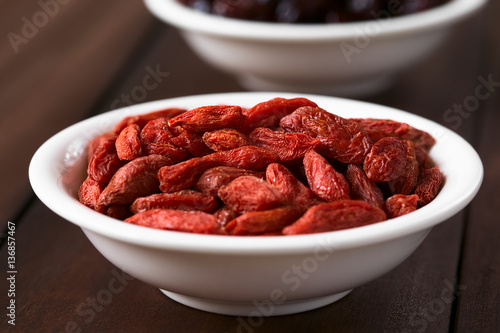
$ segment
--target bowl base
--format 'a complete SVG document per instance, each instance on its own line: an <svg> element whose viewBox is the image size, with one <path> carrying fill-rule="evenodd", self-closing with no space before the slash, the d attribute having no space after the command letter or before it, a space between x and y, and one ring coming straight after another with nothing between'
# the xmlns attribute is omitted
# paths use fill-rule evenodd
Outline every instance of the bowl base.
<svg viewBox="0 0 500 333"><path fill-rule="evenodd" d="M297 301L281 302L278 304L267 301L247 303L241 302L232 302L216 301L183 295L160 289L160 291L173 300L185 305L196 309L218 314L249 317L266 317L293 314L308 311L328 305L337 301L349 294L351 290L327 296L308 299Z"/></svg>
<svg viewBox="0 0 500 333"><path fill-rule="evenodd" d="M298 84L291 84L287 82L278 82L251 75L239 76L239 82L245 89L253 91L277 91L319 94L327 95L350 98L367 97L380 93L388 89L393 84L393 77L389 75L381 75L341 84L318 84L306 83L302 85Z"/></svg>

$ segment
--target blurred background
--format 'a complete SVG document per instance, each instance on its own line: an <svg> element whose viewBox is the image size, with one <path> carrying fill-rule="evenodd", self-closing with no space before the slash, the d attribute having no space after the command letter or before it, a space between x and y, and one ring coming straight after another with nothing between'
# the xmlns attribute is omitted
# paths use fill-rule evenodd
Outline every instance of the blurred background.
<svg viewBox="0 0 500 333"><path fill-rule="evenodd" d="M18 224L19 260L24 263L24 280L18 280L19 301L24 302L18 323L32 324L41 318L50 328L44 306L60 315L48 315L58 329L74 316L75 306L86 297L84 293L52 304L50 295L29 294L31 289L46 288L57 295L58 283L49 281L61 271L69 278L78 274L65 271L63 263L70 264L80 252L71 249L64 255L54 248L45 253L43 244L53 244L67 235L78 235L68 245L75 241L84 250L93 251L81 232L53 215L35 197L30 187L27 174L30 158L43 142L62 129L85 118L116 108L159 99L195 94L237 91L244 90L234 78L207 65L190 50L177 31L154 18L140 0L70 0L12 1L2 0L0 4L0 122L0 225L4 228L9 220ZM449 306L434 320L427 320L425 330L432 332L455 330L465 332L492 332L499 327L500 271L500 226L495 208L500 207L500 153L498 136L500 100L500 1L490 1L480 13L458 25L443 45L425 60L401 73L396 84L379 94L361 99L422 115L452 129L469 141L480 154L486 169L484 184L471 206L457 216L437 227L414 256L389 275L370 284L358 294L353 293L341 313L332 308L327 313L337 320L316 329L338 325L363 331L373 325L388 331L402 331L407 323L408 332L416 331L408 319L415 310L427 306L444 287L443 280L458 281L467 287L458 303ZM186 320L192 315L201 322L219 320L224 328L236 328L234 320L187 311L180 305L164 305ZM101 267L96 276L85 277L107 281L112 266L96 253L90 252ZM148 312L137 315L122 309L120 315L131 316L139 327L151 319ZM273 318L261 328L271 331L283 323L285 319ZM371 302L368 319L363 325L356 320ZM378 297L387 297L383 311L372 308L382 300ZM313 322L314 316L310 314L291 321L304 321ZM4 267L6 258L3 245L0 267ZM101 318L91 325L111 325ZM167 300L158 294L157 304ZM36 296L36 302L28 306L31 297ZM186 332L195 327L185 323ZM427 281L418 285L412 287L414 281ZM39 223L55 220L45 227ZM150 290L139 282L134 282L145 290ZM7 289L2 283L0 293ZM106 316L116 317L108 310ZM383 292L390 285L392 291ZM36 276L38 282L29 282Z"/></svg>

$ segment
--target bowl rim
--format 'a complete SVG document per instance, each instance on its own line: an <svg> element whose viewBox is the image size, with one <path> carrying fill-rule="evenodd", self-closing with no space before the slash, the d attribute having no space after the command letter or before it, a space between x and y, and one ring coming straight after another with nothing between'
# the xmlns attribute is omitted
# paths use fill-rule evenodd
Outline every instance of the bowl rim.
<svg viewBox="0 0 500 333"><path fill-rule="evenodd" d="M90 231L121 242L132 243L139 246L189 252L217 253L226 255L255 254L310 253L320 246L333 250L365 246L402 237L428 229L454 215L464 208L473 198L479 189L483 178L483 167L479 156L472 146L456 133L441 125L420 116L385 106L342 98L317 95L277 92L232 92L178 97L140 104L111 111L81 121L57 133L40 146L33 156L29 166L29 180L35 193L45 205L57 214L86 231ZM158 230L125 223L96 212L80 203L76 197L70 195L62 184L62 179L71 169L73 150L69 148L76 142L85 147L91 137L111 129L113 124L126 115L137 114L174 106L192 108L203 105L230 103L248 106L279 96L286 98L303 97L313 100L320 106L325 105L329 111L345 116L347 111L352 116L373 116L383 114L383 118L405 121L417 128L423 128L433 135L437 141L430 154L439 166L453 163L462 167L453 169L453 176L448 172L441 192L434 201L410 214L367 226L344 230L307 235L258 237L246 236L204 235L172 231ZM449 154L450 149L457 153L446 160L442 161L440 153ZM84 158L83 148L77 158ZM341 113L328 108L341 108ZM449 182L451 177L461 181ZM99 127L100 133L94 132Z"/></svg>
<svg viewBox="0 0 500 333"><path fill-rule="evenodd" d="M187 7L174 0L144 0L146 6L153 15L165 22L183 30L228 38L280 42L295 42L308 43L324 41L351 39L362 34L372 37L393 36L428 30L450 25L473 14L486 4L488 0L453 0L434 8L417 13L391 18L386 20L378 19L367 21L325 24L295 24L249 21L218 16L198 11Z"/></svg>

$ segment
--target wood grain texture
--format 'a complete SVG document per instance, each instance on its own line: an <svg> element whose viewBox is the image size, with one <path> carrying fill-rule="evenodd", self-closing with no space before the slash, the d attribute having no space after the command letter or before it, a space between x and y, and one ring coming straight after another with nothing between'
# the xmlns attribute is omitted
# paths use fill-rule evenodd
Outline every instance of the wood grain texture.
<svg viewBox="0 0 500 333"><path fill-rule="evenodd" d="M8 219L13 219L31 194L27 176L27 168L31 157L39 146L52 135L88 115L93 105L97 102L126 62L151 25L152 19L141 2L132 0L99 2L75 0L61 6L54 16L47 19L47 23L35 28L39 31L15 48L7 37L0 40L0 130L3 138L0 142L2 161L0 165L0 182L2 186L0 201L0 225L4 226ZM23 38L24 17L33 24L33 17L37 17L44 13L38 2L18 1L0 3L0 11L7 19L1 20L2 30L6 35L13 33Z"/></svg>
<svg viewBox="0 0 500 333"><path fill-rule="evenodd" d="M176 31L160 23L145 11L141 1L90 1L74 0L66 5L16 54L7 38L0 41L0 152L12 162L1 164L0 224L12 218L18 225L16 233L18 271L16 285L17 319L15 328L7 324L5 314L0 321L0 331L31 332L338 332L496 332L500 326L500 257L498 250L500 227L497 214L492 208L500 205L497 187L500 175L500 158L496 136L499 122L500 94L494 93L458 124L445 118L445 112L475 92L479 78L491 75L500 82L499 45L498 3L490 4L485 12L459 25L440 49L426 60L401 74L397 83L387 91L365 100L406 110L436 121L456 131L477 148L485 165L485 182L476 199L468 208L433 229L415 253L389 273L357 289L338 302L316 310L294 315L254 319L217 315L193 309L172 301L155 288L128 276L101 256L79 228L58 217L33 197L26 175L28 162L35 149L52 134L77 121L108 110L152 100L186 95L242 90L233 78L206 65L187 46ZM23 16L29 17L41 9L35 1L0 1L0 28L2 32L20 32ZM142 89L144 80L153 71L160 72L154 89ZM5 243L0 250L0 270L6 272L7 249ZM7 281L0 278L0 291L6 300Z"/></svg>

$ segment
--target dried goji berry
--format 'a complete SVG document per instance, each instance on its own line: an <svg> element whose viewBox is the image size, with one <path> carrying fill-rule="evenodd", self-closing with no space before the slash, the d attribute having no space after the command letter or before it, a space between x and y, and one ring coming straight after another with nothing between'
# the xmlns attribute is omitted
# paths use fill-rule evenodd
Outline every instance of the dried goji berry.
<svg viewBox="0 0 500 333"><path fill-rule="evenodd" d="M362 127L367 129L370 131L376 131L380 133L384 133L388 136L393 136L395 135L402 139L413 141L415 147L420 147L425 149L429 149L435 144L435 140L429 133L415 128L406 123L385 119L361 118L352 118L351 120L356 122L362 125Z"/></svg>
<svg viewBox="0 0 500 333"><path fill-rule="evenodd" d="M402 176L405 171L406 159L407 152L406 151L406 146L401 139L393 137L386 137L376 142L372 147L365 159L363 164L363 168L368 178L375 182L387 182Z"/></svg>
<svg viewBox="0 0 500 333"><path fill-rule="evenodd" d="M268 150L276 152L279 157L281 162L288 162L302 158L308 150L316 148L320 142L316 139L308 135L300 133L288 133L280 132L267 128L259 127L252 131L250 138L256 145Z"/></svg>
<svg viewBox="0 0 500 333"><path fill-rule="evenodd" d="M222 151L229 150L249 145L252 145L252 143L247 136L240 132L234 129L227 128L223 129L214 131L206 132L203 135L203 142L211 149L215 151Z"/></svg>
<svg viewBox="0 0 500 333"><path fill-rule="evenodd" d="M119 158L117 154L115 143L115 138L111 137L102 142L100 146L98 146L91 158L87 170L87 174L93 179L99 182L104 183L108 183L111 179L114 174L123 164L123 163Z"/></svg>
<svg viewBox="0 0 500 333"><path fill-rule="evenodd" d="M384 204L383 208L386 213L388 218L393 218L407 214L416 210L418 201L418 195L411 195L395 194L387 199Z"/></svg>
<svg viewBox="0 0 500 333"><path fill-rule="evenodd" d="M185 190L173 193L159 193L144 197L138 198L132 203L130 210L134 213L142 212L147 210L158 209L194 210L201 211L208 213L212 213L218 208L218 202L211 196L192 190Z"/></svg>
<svg viewBox="0 0 500 333"><path fill-rule="evenodd" d="M232 210L238 213L267 210L281 206L283 203L283 196L275 187L264 180L253 176L242 176L237 178L227 185L222 186L218 192L220 199Z"/></svg>
<svg viewBox="0 0 500 333"><path fill-rule="evenodd" d="M279 157L275 152L254 146L246 146L226 151L216 152L212 154L204 156L203 159L217 163L221 165L257 171L264 171L269 163L278 162Z"/></svg>
<svg viewBox="0 0 500 333"><path fill-rule="evenodd" d="M126 219L125 222L142 226L158 229L176 231L204 234L224 234L223 230L213 215L198 211L186 211L162 209L153 209L136 214Z"/></svg>
<svg viewBox="0 0 500 333"><path fill-rule="evenodd" d="M359 124L328 112L318 107L302 107L297 109L289 115L282 118L280 122L280 126L289 132L294 132L303 133L319 139L320 143L318 149L320 153L326 156L337 160L343 163L362 164L373 143Z"/></svg>
<svg viewBox="0 0 500 333"><path fill-rule="evenodd" d="M153 154L166 156L171 159L174 164L183 160L187 157L187 152L183 149L171 143L174 136L169 127L166 118L158 118L148 122L143 128L140 134L140 138L144 155L153 155Z"/></svg>
<svg viewBox="0 0 500 333"><path fill-rule="evenodd" d="M99 197L106 185L95 180L89 177L88 176L82 184L79 189L78 196L80 202L90 208L96 211L103 213L104 211L104 206L100 205L98 201Z"/></svg>
<svg viewBox="0 0 500 333"><path fill-rule="evenodd" d="M379 208L372 206L365 201L355 200L343 200L321 204L312 207L299 219L291 225L283 229L283 234L287 235L306 234L333 231L346 229L368 225L386 220L386 214Z"/></svg>
<svg viewBox="0 0 500 333"><path fill-rule="evenodd" d="M239 216L227 223L226 230L232 235L260 235L273 233L277 234L281 234L281 231L287 226L291 224L301 217L304 212L304 209L300 207L287 206L269 210L252 212L248 212Z"/></svg>
<svg viewBox="0 0 500 333"><path fill-rule="evenodd" d="M419 168L414 149L414 145L412 141L404 140L406 155L405 153L405 165L403 174L399 177L393 180L388 183L392 194L402 194L406 195L411 193L417 184L419 173Z"/></svg>
<svg viewBox="0 0 500 333"><path fill-rule="evenodd" d="M178 147L182 148L186 150L195 157L201 157L215 152L209 148L203 141L203 134L199 132L195 132L187 130L183 130L181 134L173 138L172 139L172 143Z"/></svg>
<svg viewBox="0 0 500 333"><path fill-rule="evenodd" d="M246 116L242 114L242 110L240 106L230 105L214 105L210 106L204 106L193 109L169 120L169 125L173 127L180 126L188 130L200 132L211 131L226 128L232 128L237 129L242 126L245 121Z"/></svg>
<svg viewBox="0 0 500 333"><path fill-rule="evenodd" d="M351 186L350 189L350 194L352 199L363 200L367 202L371 205L380 208L382 208L384 201L384 197L382 192L380 188L372 181L368 178L362 168L357 165L349 164L345 176Z"/></svg>
<svg viewBox="0 0 500 333"><path fill-rule="evenodd" d="M276 187L282 194L284 198L284 202L288 204L293 205L309 207L323 202L311 189L302 183L283 165L276 163L270 163L266 170L266 178L268 182Z"/></svg>
<svg viewBox="0 0 500 333"><path fill-rule="evenodd" d="M418 163L419 168L422 169L426 169L430 168L434 166L432 161L427 151L423 148L419 147L415 147L414 152L415 150L415 156Z"/></svg>
<svg viewBox="0 0 500 333"><path fill-rule="evenodd" d="M421 170L417 186L415 190L415 194L417 194L419 198L419 204L422 206L426 205L434 199L438 193L443 180L442 174L438 167L433 167L433 168Z"/></svg>
<svg viewBox="0 0 500 333"><path fill-rule="evenodd" d="M163 167L158 171L158 178L160 182L160 190L165 193L172 193L192 188L199 177L208 169L219 165L218 161L213 161L205 159L202 157L196 157L176 164Z"/></svg>
<svg viewBox="0 0 500 333"><path fill-rule="evenodd" d="M228 184L235 179L241 176L249 175L264 179L265 175L264 172L253 171L231 167L219 166L207 170L200 176L195 185L196 189L197 189L203 193L209 195L213 197L218 197L218 190L223 186Z"/></svg>
<svg viewBox="0 0 500 333"><path fill-rule="evenodd" d="M310 150L305 154L303 162L306 176L311 189L317 196L326 201L332 201L350 199L350 191L348 182L342 174L338 172L330 165L326 159L314 150Z"/></svg>
<svg viewBox="0 0 500 333"><path fill-rule="evenodd" d="M187 110L180 108L167 108L165 109L144 114L142 114L125 117L118 123L114 127L113 132L118 135L124 128L131 124L137 124L141 129L151 120L159 118L164 118L168 120L185 112Z"/></svg>
<svg viewBox="0 0 500 333"><path fill-rule="evenodd" d="M112 140L116 140L117 136L116 134L109 132L108 132L93 138L90 142L89 142L87 150L88 156L88 160L90 163L90 160L99 146L103 144L106 141L110 139Z"/></svg>
<svg viewBox="0 0 500 333"><path fill-rule="evenodd" d="M136 198L145 196L159 192L159 183L157 175L159 169L164 166L172 163L168 158L160 155L150 155L137 158L124 165L115 173L110 182L102 192L99 198L99 204L106 206L114 204L131 204Z"/></svg>
<svg viewBox="0 0 500 333"><path fill-rule="evenodd" d="M140 130L139 126L136 124L131 124L126 127L121 131L116 140L115 144L118 157L122 160L130 161L140 156L142 153L141 141L139 136Z"/></svg>
<svg viewBox="0 0 500 333"><path fill-rule="evenodd" d="M213 214L219 224L224 227L232 220L238 216L239 214L233 211L229 208L226 206L222 206Z"/></svg>
<svg viewBox="0 0 500 333"><path fill-rule="evenodd" d="M277 126L281 118L291 113L296 109L303 106L317 107L317 104L305 98L295 98L287 99L278 97L267 101L259 103L244 111L247 117L242 129L242 132L249 133L254 129L260 127L268 127Z"/></svg>

